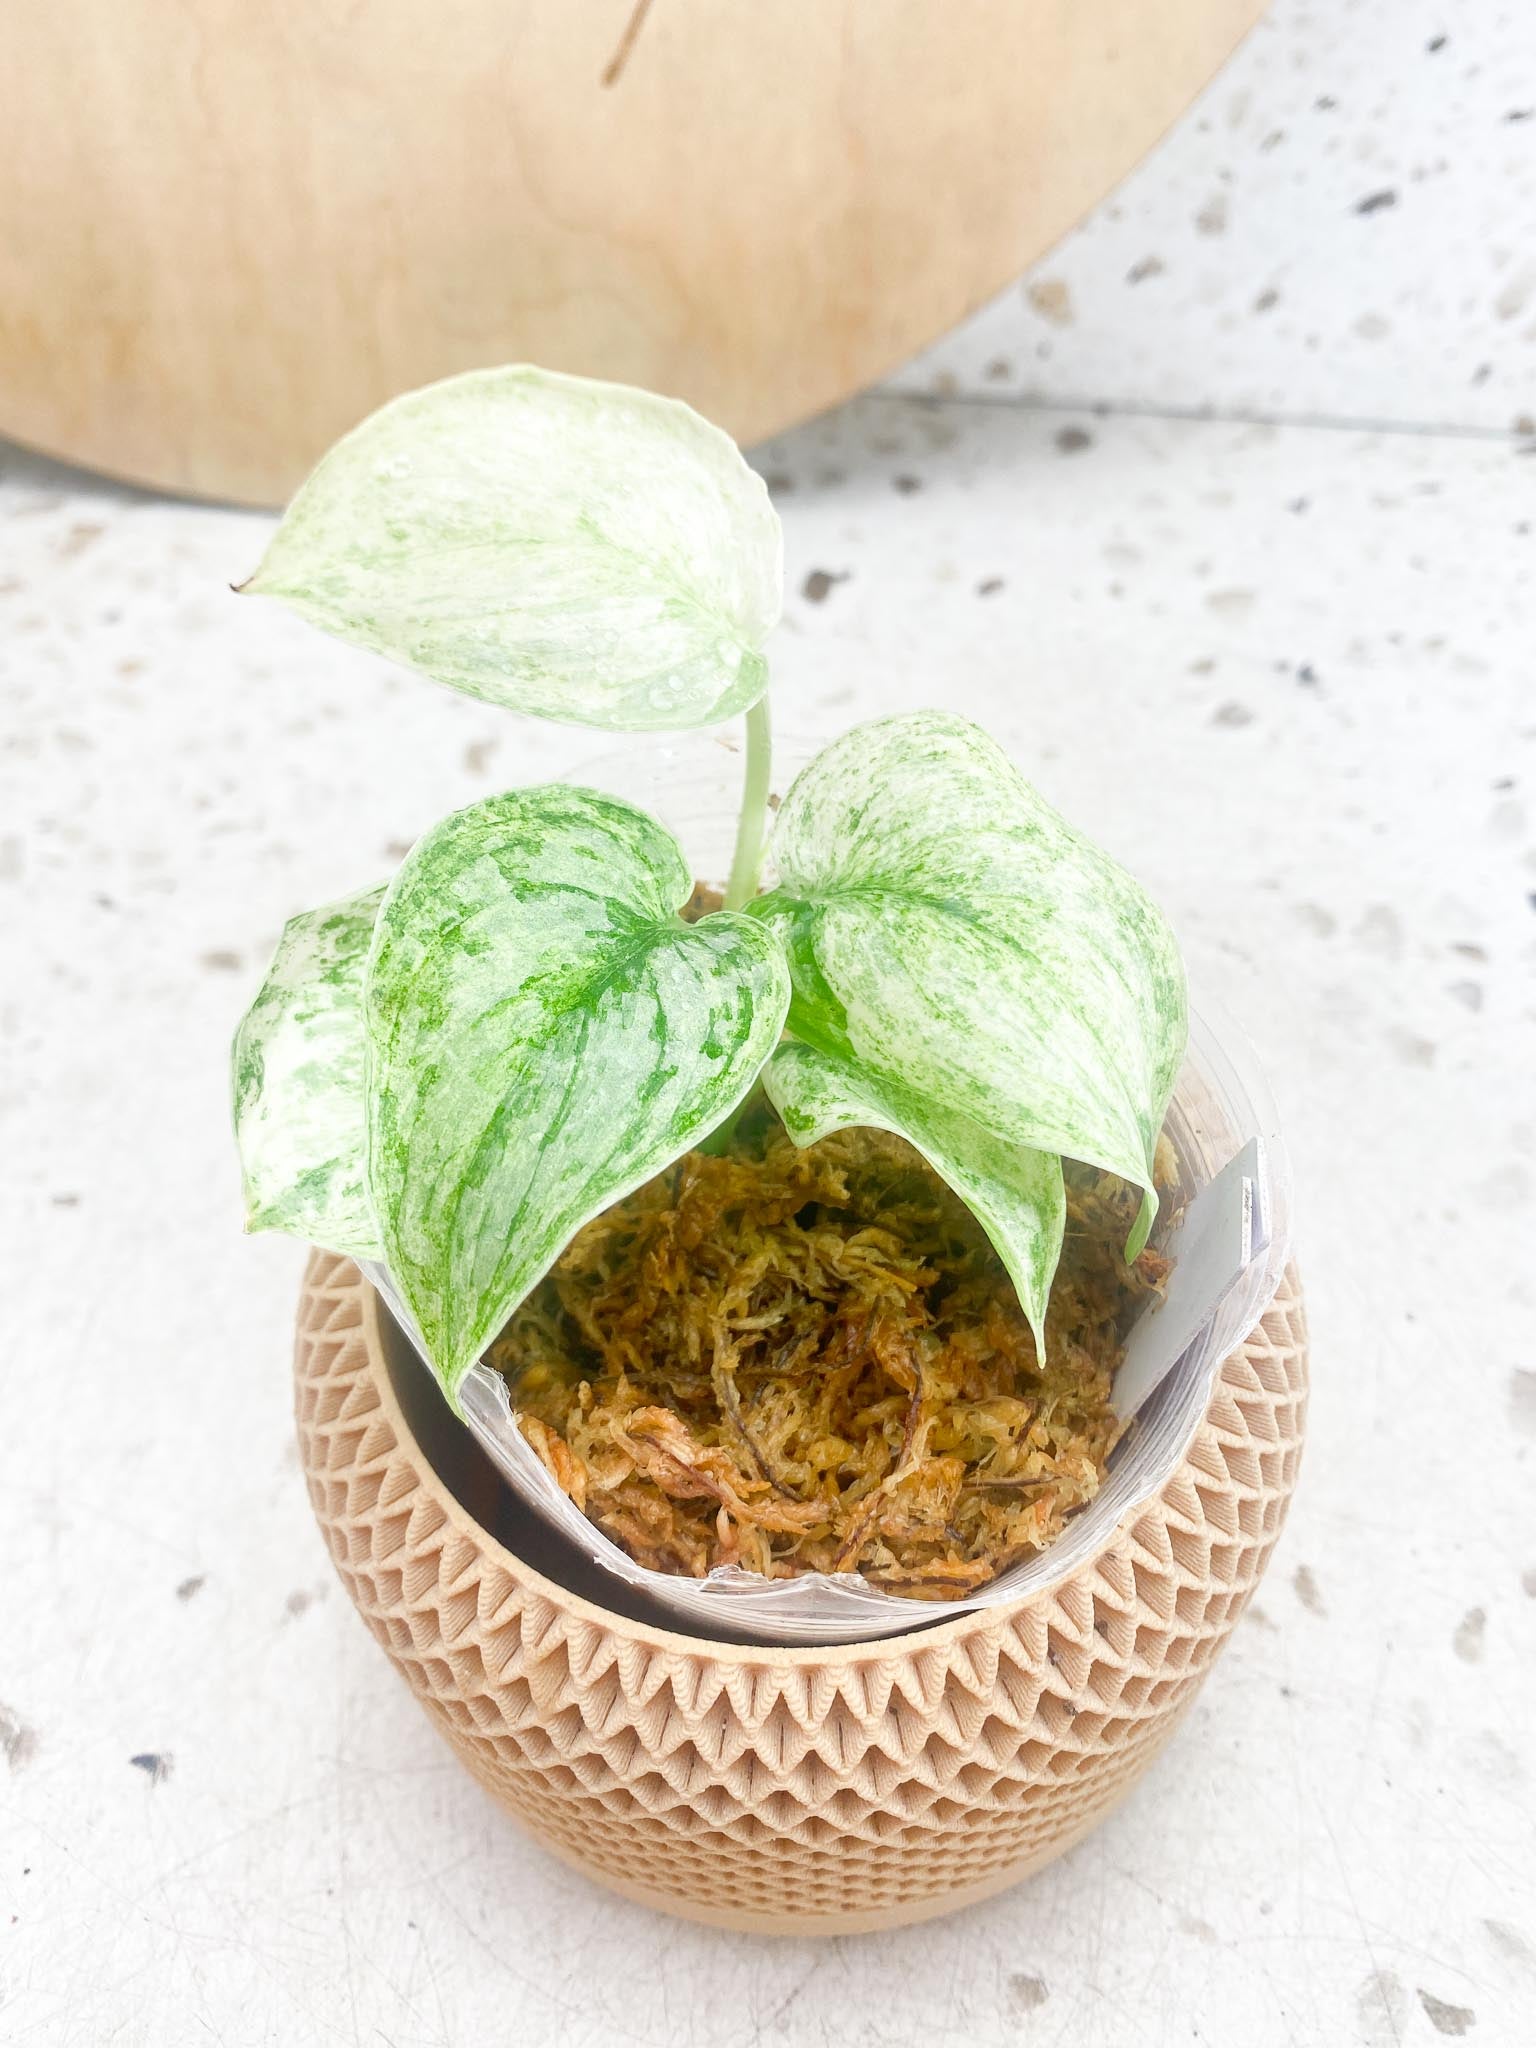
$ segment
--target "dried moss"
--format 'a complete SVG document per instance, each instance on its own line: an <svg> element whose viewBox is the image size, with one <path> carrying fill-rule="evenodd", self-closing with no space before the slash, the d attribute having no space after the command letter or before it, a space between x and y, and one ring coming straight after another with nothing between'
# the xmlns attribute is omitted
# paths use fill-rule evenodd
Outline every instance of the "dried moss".
<svg viewBox="0 0 1536 2048"><path fill-rule="evenodd" d="M871 1583L916 1598L956 1597L1049 1542L1098 1489L1119 1428L1108 1394L1130 1320L1166 1277L1166 1262L1149 1250L1128 1271L1121 1255L1139 1197L1115 1178L1069 1165L1067 1240L1050 1307L1044 1368L1003 1269L975 1220L908 1144L882 1133L855 1130L797 1150L764 1104L752 1106L719 1157L694 1152L584 1228L493 1347L527 1440L576 1505L644 1566L693 1577L732 1563L772 1576L860 1570Z"/></svg>

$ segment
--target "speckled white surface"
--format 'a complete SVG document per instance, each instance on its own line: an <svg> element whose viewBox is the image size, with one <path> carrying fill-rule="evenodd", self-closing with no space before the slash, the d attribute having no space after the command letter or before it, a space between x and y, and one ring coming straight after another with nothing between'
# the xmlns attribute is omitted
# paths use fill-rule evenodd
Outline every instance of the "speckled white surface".
<svg viewBox="0 0 1536 2048"><path fill-rule="evenodd" d="M697 1931L612 1900L546 1858L481 1798L390 1672L332 1580L295 1469L287 1367L299 1248L242 1237L225 1111L225 1042L286 912L370 880L438 813L500 784L569 769L603 741L518 723L349 653L225 589L258 555L264 520L145 499L14 454L0 461L0 909L5 1372L0 1385L0 2040L51 2048L540 2042L654 2048L952 2047L1524 2043L1535 2037L1536 1285L1536 699L1531 680L1536 463L1517 435L1421 429L1504 427L1532 352L1469 283L1444 304L1403 292L1397 366L1367 406L1304 351L1197 359L1196 300L1161 328L1113 299L1058 335L1054 389L1151 402L1277 402L1402 418L1414 432L1125 417L877 397L762 452L787 522L791 599L775 653L780 723L816 735L890 707L946 702L993 724L1052 796L1141 872L1175 916L1197 976L1248 1027L1271 1071L1293 1142L1315 1346L1312 1436L1299 1496L1271 1576L1175 1742L1125 1808L1073 1855L1013 1896L901 1937L773 1944ZM1431 16L1409 4L1336 9L1336 46L1380 98L1399 21L1427 43ZM1254 81L1245 177L1270 178L1264 93L1333 91L1344 74L1313 54L1300 87L1286 58ZM1483 237L1532 213L1501 153L1483 166ZM1429 408L1422 363L1442 351L1505 367ZM1484 260L1442 221L1403 244L1429 275ZM1467 41L1526 36L1514 9L1456 9L1441 62ZM1338 190L1407 174L1361 156L1375 131L1356 121ZM1076 285L1125 224L1105 221L1060 259ZM1394 312L1361 276L1327 282L1332 304ZM1184 134L1139 179L1147 192L1208 145ZM1286 6L1267 45L1277 61L1302 29ZM1391 144L1406 162L1437 146L1423 127Z"/></svg>
<svg viewBox="0 0 1536 2048"><path fill-rule="evenodd" d="M1275 0L1270 12L1190 114L1078 233L967 325L924 355L897 380L903 389L1028 394L1044 400L1506 429L1536 416L1536 9L1521 0Z"/></svg>
<svg viewBox="0 0 1536 2048"><path fill-rule="evenodd" d="M1020 1894L902 1939L771 1947L668 1925L592 1891L521 1840L444 1753L334 1587L294 1470L286 1363L298 1249L241 1236L224 1109L224 1040L286 910L357 885L436 813L500 781L568 767L591 738L523 726L342 651L223 587L256 553L262 521L144 500L13 457L0 484L6 696L4 1115L11 1265L0 1423L7 1592L0 1684L7 1715L0 2034L33 2043L614 2041L618 2042L1429 2042L1447 2007L1476 2013L1479 2039L1515 2043L1536 2004L1530 1717L1536 1547L1531 1498L1533 1085L1529 460L1481 440L1132 420L1067 422L1022 412L877 399L766 452L787 519L792 599L777 653L781 718L817 732L891 705L961 702L1008 733L1048 790L1141 870L1175 915L1196 971L1248 1025L1272 1071L1294 1140L1316 1340L1314 1434L1295 1514L1271 1579L1169 1755L1102 1834Z"/></svg>

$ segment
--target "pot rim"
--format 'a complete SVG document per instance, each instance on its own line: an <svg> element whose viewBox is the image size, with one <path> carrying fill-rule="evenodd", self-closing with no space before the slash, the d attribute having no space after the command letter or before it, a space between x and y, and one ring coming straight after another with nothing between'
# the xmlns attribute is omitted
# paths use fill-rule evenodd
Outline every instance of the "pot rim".
<svg viewBox="0 0 1536 2048"><path fill-rule="evenodd" d="M999 1606L1022 1603L1064 1581L1177 1471L1200 1427L1225 1359L1256 1327L1277 1292L1290 1252L1291 1171L1268 1084L1251 1045L1229 1016L1201 990L1190 998L1187 1052L1163 1122L1180 1162L1180 1191L1187 1199L1257 1138L1258 1198L1269 1232L1212 1316L1146 1401L1113 1457L1098 1495L1074 1516L1052 1544L962 1600L918 1603L868 1587L854 1574L846 1586L821 1574L769 1581L747 1574L691 1580L641 1567L562 1493L517 1428L505 1382L481 1361L460 1387L465 1423L511 1490L584 1557L654 1605L669 1609L713 1642L711 1625L784 1645L906 1639ZM650 753L605 752L572 773L657 814L687 848L694 874L714 872L729 848L738 760L720 734L687 734ZM362 1267L412 1349L411 1325L382 1264ZM781 771L793 774L818 744L794 734L779 741ZM918 1604L935 1618L915 1629L893 1611Z"/></svg>
<svg viewBox="0 0 1536 2048"><path fill-rule="evenodd" d="M699 1631L688 1633L598 1602L548 1573L508 1546L457 1497L410 1423L394 1382L386 1323L395 1321L376 1285L361 1270L362 1338L370 1359L372 1379L381 1415L401 1448L409 1453L421 1485L431 1490L434 1507L459 1535L515 1581L541 1596L557 1611L669 1655L696 1661L701 1655L746 1669L810 1668L831 1663L875 1665L937 1649L946 1650L968 1634L989 1632L1001 1624L1022 1628L1032 1607L1041 1608L1040 1631L1046 1630L1046 1613L1063 1583L1124 1542L1131 1527L1180 1475L1200 1434L1207 1427L1210 1407L1219 1392L1220 1372L1176 1462L1159 1485L1141 1499L1128 1503L1089 1553L1063 1573L1022 1592L1016 1600L972 1607L901 1632L848 1640L806 1643L736 1640ZM1280 1277L1295 1282L1294 1268L1287 1263ZM316 1250L311 1258L342 1257ZM402 1346L412 1349L407 1335L399 1330ZM1243 1350L1240 1341L1228 1356Z"/></svg>
<svg viewBox="0 0 1536 2048"><path fill-rule="evenodd" d="M465 1425L509 1488L574 1551L651 1603L673 1612L713 1643L712 1625L789 1647L903 1640L1048 1593L1109 1544L1128 1516L1136 1515L1181 1466L1202 1425L1226 1359L1251 1335L1275 1297L1290 1255L1290 1175L1268 1088L1251 1049L1231 1021L1191 1005L1190 1046L1165 1122L1179 1159L1185 1196L1214 1177L1249 1137L1256 1137L1260 1200L1269 1234L1206 1324L1141 1408L1095 1499L1077 1513L1051 1545L961 1600L920 1603L932 1620L904 1627L904 1611L917 1604L869 1587L854 1574L846 1587L815 1573L781 1580L686 1579L641 1566L558 1489L517 1427L505 1381L482 1361L468 1375L461 1389ZM376 1315L382 1300L407 1349L421 1359L406 1316L381 1265L363 1263Z"/></svg>

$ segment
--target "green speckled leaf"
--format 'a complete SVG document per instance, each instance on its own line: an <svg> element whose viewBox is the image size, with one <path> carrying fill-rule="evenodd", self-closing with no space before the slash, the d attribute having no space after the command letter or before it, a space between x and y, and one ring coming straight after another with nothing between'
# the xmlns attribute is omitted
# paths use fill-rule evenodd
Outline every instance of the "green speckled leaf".
<svg viewBox="0 0 1536 2048"><path fill-rule="evenodd" d="M382 1254L365 1185L366 1134L363 974L384 889L380 886L295 917L286 926L262 988L237 1030L233 1048L233 1104L249 1230L282 1230L332 1250L372 1259Z"/></svg>
<svg viewBox="0 0 1536 2048"><path fill-rule="evenodd" d="M987 734L947 713L923 712L865 725L835 742L796 780L779 813L772 848L780 885L752 907L784 940L795 984L789 1025L798 1038L854 1063L875 1082L892 1083L978 1122L1007 1142L1092 1163L1143 1187L1147 1197L1127 1255L1138 1252L1155 1215L1152 1154L1186 1041L1185 979L1172 931L1139 885L1041 799Z"/></svg>
<svg viewBox="0 0 1536 2048"><path fill-rule="evenodd" d="M1063 1239L1065 1199L1060 1157L1003 1142L974 1122L917 1095L913 1091L810 1046L791 1042L779 1047L764 1074L764 1087L796 1145L808 1145L836 1130L870 1127L891 1131L910 1142L977 1217L1006 1267L1043 1360L1045 1311Z"/></svg>
<svg viewBox="0 0 1536 2048"><path fill-rule="evenodd" d="M677 918L693 880L677 842L645 813L593 791L550 785L497 797L452 815L418 843L390 887L378 923L366 995L370 1047L370 1184L391 1270L450 1398L488 1342L582 1224L681 1155L724 1120L750 1090L780 1035L789 998L788 973L772 933L744 915L720 912L689 926Z"/></svg>
<svg viewBox="0 0 1536 2048"><path fill-rule="evenodd" d="M478 698L563 722L626 730L686 729L722 720L754 704L767 685L762 643L779 616L782 582L781 529L765 488L728 437L683 404L635 389L517 366L460 375L394 399L333 447L296 495L247 591L280 597L315 624Z"/></svg>

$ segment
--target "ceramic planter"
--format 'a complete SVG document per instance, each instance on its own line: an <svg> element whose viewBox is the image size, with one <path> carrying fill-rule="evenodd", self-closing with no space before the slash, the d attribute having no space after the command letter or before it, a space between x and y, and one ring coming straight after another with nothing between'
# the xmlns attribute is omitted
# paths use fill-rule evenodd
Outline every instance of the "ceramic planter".
<svg viewBox="0 0 1536 2048"><path fill-rule="evenodd" d="M754 1931L835 1933L894 1926L950 1910L1003 1889L1075 1843L1123 1796L1175 1728L1265 1568L1296 1478L1305 1412L1307 1345L1299 1283L1290 1268L1257 1328L1223 1359L1179 1462L1156 1491L1127 1510L1069 1572L1030 1596L876 1642L799 1649L723 1642L665 1627L636 1595L562 1545L502 1481L447 1407L352 1262L316 1252L306 1275L296 1347L297 1425L312 1503L345 1586L364 1619L464 1764L549 1850L634 1899L711 1923Z"/></svg>

